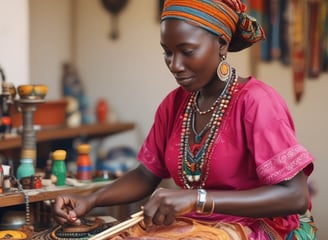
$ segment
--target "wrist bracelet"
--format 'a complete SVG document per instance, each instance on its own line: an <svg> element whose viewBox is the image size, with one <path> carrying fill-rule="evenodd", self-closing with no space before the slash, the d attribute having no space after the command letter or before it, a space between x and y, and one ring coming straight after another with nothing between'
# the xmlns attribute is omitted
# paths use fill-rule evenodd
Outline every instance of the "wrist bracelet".
<svg viewBox="0 0 328 240"><path fill-rule="evenodd" d="M215 208L215 204L214 199L211 199L211 201L210 210L209 208L208 210L209 206L206 206L204 207L203 214L208 215L210 215L214 213ZM207 208L206 210L205 207Z"/></svg>
<svg viewBox="0 0 328 240"><path fill-rule="evenodd" d="M197 201L196 212L199 213L203 213L204 211L204 209L206 201L206 196L207 194L205 190L203 189L197 189Z"/></svg>

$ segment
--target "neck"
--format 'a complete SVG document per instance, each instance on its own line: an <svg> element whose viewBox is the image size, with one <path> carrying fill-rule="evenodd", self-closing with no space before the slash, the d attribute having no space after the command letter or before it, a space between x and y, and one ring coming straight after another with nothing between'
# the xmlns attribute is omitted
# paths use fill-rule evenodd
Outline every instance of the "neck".
<svg viewBox="0 0 328 240"><path fill-rule="evenodd" d="M216 99L219 94L223 91L226 85L226 82L223 82L219 80L216 78L215 78L209 82L206 86L199 90L199 94L201 98L212 99L210 98Z"/></svg>

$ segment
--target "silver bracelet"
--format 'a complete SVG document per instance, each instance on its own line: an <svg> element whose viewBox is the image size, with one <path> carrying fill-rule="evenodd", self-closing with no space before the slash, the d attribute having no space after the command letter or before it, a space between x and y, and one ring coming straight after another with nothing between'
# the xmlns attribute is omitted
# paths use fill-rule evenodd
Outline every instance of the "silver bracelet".
<svg viewBox="0 0 328 240"><path fill-rule="evenodd" d="M205 190L203 189L197 189L197 201L196 212L199 213L203 213L204 211L205 204L206 202L207 194Z"/></svg>

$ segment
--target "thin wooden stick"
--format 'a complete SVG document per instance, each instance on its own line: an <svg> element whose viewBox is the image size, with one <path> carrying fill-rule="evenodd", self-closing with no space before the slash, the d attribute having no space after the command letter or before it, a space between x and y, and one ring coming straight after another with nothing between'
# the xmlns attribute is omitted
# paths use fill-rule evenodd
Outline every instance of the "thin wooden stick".
<svg viewBox="0 0 328 240"><path fill-rule="evenodd" d="M143 211L138 211L140 212L137 212L131 215L130 217L133 218L138 217L143 215Z"/></svg>
<svg viewBox="0 0 328 240"><path fill-rule="evenodd" d="M111 237L116 234L128 228L133 226L139 222L143 220L143 211L140 211L136 213L131 215L131 218L106 230L90 238L89 240L102 240Z"/></svg>

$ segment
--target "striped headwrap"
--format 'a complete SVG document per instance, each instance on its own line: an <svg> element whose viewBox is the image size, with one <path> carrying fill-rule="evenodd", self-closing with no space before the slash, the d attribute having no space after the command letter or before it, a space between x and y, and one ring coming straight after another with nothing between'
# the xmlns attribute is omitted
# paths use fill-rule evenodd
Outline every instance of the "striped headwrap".
<svg viewBox="0 0 328 240"><path fill-rule="evenodd" d="M242 50L250 46L256 42L265 39L265 34L261 26L256 21L256 19L246 14L246 6L239 0L166 0L162 12L161 21L170 18L180 19L192 22L209 31L225 39L229 44L228 50L233 52Z"/></svg>

